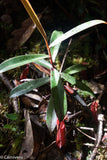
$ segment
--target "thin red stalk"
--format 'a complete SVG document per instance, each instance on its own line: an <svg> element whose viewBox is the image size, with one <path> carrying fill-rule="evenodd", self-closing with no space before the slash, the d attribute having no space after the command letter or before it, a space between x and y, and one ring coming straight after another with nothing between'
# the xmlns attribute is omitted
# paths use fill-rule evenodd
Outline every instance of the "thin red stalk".
<svg viewBox="0 0 107 160"><path fill-rule="evenodd" d="M45 41L47 49L49 56L50 62L53 68L54 68L54 65L52 59L51 53L48 42L45 38Z"/></svg>

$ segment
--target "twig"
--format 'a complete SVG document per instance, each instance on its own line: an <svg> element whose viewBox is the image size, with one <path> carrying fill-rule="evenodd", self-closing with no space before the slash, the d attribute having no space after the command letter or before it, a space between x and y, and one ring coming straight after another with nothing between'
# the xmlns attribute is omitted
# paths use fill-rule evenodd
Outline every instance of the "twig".
<svg viewBox="0 0 107 160"><path fill-rule="evenodd" d="M101 141L103 133L103 127L104 115L103 114L99 114L98 117L99 124L98 129L98 131L97 136L98 134L95 147L93 150L92 154L90 158L90 160L94 160L97 153L97 151Z"/></svg>
<svg viewBox="0 0 107 160"><path fill-rule="evenodd" d="M57 141L53 141L52 143L43 149L39 151L40 153L44 152L48 152L51 148L55 146L56 142Z"/></svg>
<svg viewBox="0 0 107 160"><path fill-rule="evenodd" d="M6 76L5 77L3 73L0 73L0 78L1 80L8 89L10 92L13 88L13 86L12 85ZM16 98L12 98L12 101L11 101L13 108L15 112L18 112L18 99Z"/></svg>
<svg viewBox="0 0 107 160"><path fill-rule="evenodd" d="M89 130L93 132L94 132L94 128L86 127L80 127L80 129L85 130Z"/></svg>
<svg viewBox="0 0 107 160"><path fill-rule="evenodd" d="M12 90L13 86L12 85L9 81L6 76L5 77L3 73L0 73L0 78L1 80L8 89L9 91Z"/></svg>
<svg viewBox="0 0 107 160"><path fill-rule="evenodd" d="M84 135L92 140L96 141L96 139L88 135L82 131L78 128L76 126L76 129Z"/></svg>
<svg viewBox="0 0 107 160"><path fill-rule="evenodd" d="M85 130L89 130L94 132L94 128L86 127L80 127L80 129ZM107 132L107 128L104 128L103 131L106 132Z"/></svg>
<svg viewBox="0 0 107 160"><path fill-rule="evenodd" d="M68 53L70 45L71 45L72 40L71 38L68 44L68 47L67 48L64 56L62 62L60 69L60 74L63 68L64 63Z"/></svg>
<svg viewBox="0 0 107 160"><path fill-rule="evenodd" d="M79 111L71 115L67 114L67 119L64 120L68 122L70 119L74 118L82 113L83 113L83 111Z"/></svg>
<svg viewBox="0 0 107 160"><path fill-rule="evenodd" d="M83 143L83 145L90 147L94 147L94 144L90 143Z"/></svg>
<svg viewBox="0 0 107 160"><path fill-rule="evenodd" d="M107 132L107 128L104 128L104 132Z"/></svg>
<svg viewBox="0 0 107 160"><path fill-rule="evenodd" d="M12 98L12 102L11 102L14 110L17 114L19 112L18 107L18 98L16 97L14 98Z"/></svg>

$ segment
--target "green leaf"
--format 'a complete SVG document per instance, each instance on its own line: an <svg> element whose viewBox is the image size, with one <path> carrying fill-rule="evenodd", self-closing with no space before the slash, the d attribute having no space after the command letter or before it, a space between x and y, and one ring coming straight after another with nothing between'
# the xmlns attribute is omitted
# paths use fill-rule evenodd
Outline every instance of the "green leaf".
<svg viewBox="0 0 107 160"><path fill-rule="evenodd" d="M51 47L50 51L51 49L51 53L53 62L55 62L56 57L58 53L59 49L61 43L58 43L56 46L52 47ZM52 32L50 43L51 43L55 40L62 35L63 35L63 32L59 31L55 31L57 30L53 31L53 34Z"/></svg>
<svg viewBox="0 0 107 160"><path fill-rule="evenodd" d="M11 58L5 61L0 64L0 73L13 69L20 66L24 65L28 63L34 62L40 60L44 58L47 58L48 56L44 54L31 54L27 55L23 55Z"/></svg>
<svg viewBox="0 0 107 160"><path fill-rule="evenodd" d="M76 64L78 65L73 65L62 72L69 74L74 74L83 70L86 70L87 69L86 66L85 66L81 64Z"/></svg>
<svg viewBox="0 0 107 160"><path fill-rule="evenodd" d="M62 72L61 75L61 77L73 85L77 84L76 83L76 78L72 76L71 76L68 74Z"/></svg>
<svg viewBox="0 0 107 160"><path fill-rule="evenodd" d="M32 90L45 84L49 82L49 77L44 77L46 78L41 78L34 80L29 81L21 84L12 89L12 91L10 93L10 98L16 97L24 94Z"/></svg>
<svg viewBox="0 0 107 160"><path fill-rule="evenodd" d="M54 106L53 99L52 97L51 97L48 104L47 114L46 123L48 127L50 132L51 132L55 129L57 121L57 118Z"/></svg>
<svg viewBox="0 0 107 160"><path fill-rule="evenodd" d="M14 126L13 128L13 125L7 124L6 125L5 124L3 128L8 129L9 129L15 132L17 130Z"/></svg>
<svg viewBox="0 0 107 160"><path fill-rule="evenodd" d="M63 73L62 72L61 77L73 85L76 85L78 89L79 88L81 90L88 92L86 93L94 97L94 94L92 90L86 85L78 80L74 77L69 75L70 74Z"/></svg>
<svg viewBox="0 0 107 160"><path fill-rule="evenodd" d="M16 132L18 130L14 127L12 127L12 131Z"/></svg>
<svg viewBox="0 0 107 160"><path fill-rule="evenodd" d="M61 36L56 39L56 40L51 43L49 47L52 47L58 44L59 43L60 43L70 37L82 31L91 27L99 24L104 23L106 24L106 22L102 20L92 20L87 22L86 22L79 25L70 30Z"/></svg>
<svg viewBox="0 0 107 160"><path fill-rule="evenodd" d="M3 147L5 145L1 144L0 143L0 147Z"/></svg>
<svg viewBox="0 0 107 160"><path fill-rule="evenodd" d="M51 72L51 76L50 78L51 82L51 86L52 94L53 102L56 113L59 120L62 121L67 111L67 104L66 93L65 93L63 85L61 79L59 72L55 69L54 68Z"/></svg>
<svg viewBox="0 0 107 160"><path fill-rule="evenodd" d="M3 128L8 129L12 129L12 125L8 124L6 124L6 126L5 124Z"/></svg>
<svg viewBox="0 0 107 160"><path fill-rule="evenodd" d="M6 112L6 117L11 120L17 120L18 119L18 115L14 113L8 114Z"/></svg>
<svg viewBox="0 0 107 160"><path fill-rule="evenodd" d="M36 63L48 69L51 69L52 67L52 65L47 61L43 59L36 62Z"/></svg>

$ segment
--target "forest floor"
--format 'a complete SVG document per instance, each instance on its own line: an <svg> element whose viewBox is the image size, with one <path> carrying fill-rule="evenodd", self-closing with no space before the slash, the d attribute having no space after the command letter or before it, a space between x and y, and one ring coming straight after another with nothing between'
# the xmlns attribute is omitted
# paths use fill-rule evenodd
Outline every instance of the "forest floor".
<svg viewBox="0 0 107 160"><path fill-rule="evenodd" d="M9 94L12 89L20 79L20 75L26 67L25 66L11 70L3 74L0 73L0 145L0 159L26 159L49 160L69 160L90 159L90 156L95 154L97 160L107 159L107 87L107 56L106 52L107 48L107 42L106 37L107 31L105 26L88 30L73 38L70 46L68 55L65 64L65 68L73 64L79 64L83 62L88 63L88 69L75 75L79 79L87 83L94 93L96 97L92 97L84 93L78 92L81 97L87 104L88 108L84 108L75 98L67 93L68 109L69 120L65 121L66 129L65 139L66 143L60 150L56 144L56 139L57 129L50 133L46 125L46 116L49 99L51 93L49 84L43 86L31 92L29 96L24 95L16 98L10 99ZM0 1L0 52L0 63L7 59L14 56L31 53L33 54L46 53L46 50L43 39L28 16L20 2L9 0ZM72 15L67 10L67 6L63 7L60 1L45 2L41 0L36 2L32 0L32 4L37 12L42 24L46 30L49 39L53 30L60 30L64 32L67 31L78 24L76 20L76 15L72 20ZM35 69L31 66L28 74L28 78L36 79L45 75L37 69ZM69 41L66 41L61 47L60 51L59 66L66 51ZM97 118L97 122L94 115L92 115L90 105L91 107L94 101L98 104L96 108L94 108ZM80 24L81 20L78 14L77 18ZM53 11L57 8L56 12ZM76 5L74 1L74 6Z"/></svg>

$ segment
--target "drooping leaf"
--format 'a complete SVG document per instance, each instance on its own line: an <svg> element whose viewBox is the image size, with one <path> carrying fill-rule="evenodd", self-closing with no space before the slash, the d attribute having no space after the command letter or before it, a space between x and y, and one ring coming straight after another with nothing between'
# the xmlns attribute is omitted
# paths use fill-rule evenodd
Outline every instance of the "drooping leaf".
<svg viewBox="0 0 107 160"><path fill-rule="evenodd" d="M41 78L34 80L29 81L21 84L12 89L12 91L10 93L10 98L16 97L24 94L32 90L45 84L49 82L49 77L44 77L46 78Z"/></svg>
<svg viewBox="0 0 107 160"><path fill-rule="evenodd" d="M24 65L28 63L30 63L34 61L37 61L44 58L47 58L48 56L44 54L31 54L27 55L23 55L11 58L7 60L6 60L0 64L0 73L13 69L20 66Z"/></svg>
<svg viewBox="0 0 107 160"><path fill-rule="evenodd" d="M86 70L86 66L85 66L81 64L76 64L78 65L73 65L62 72L69 74L73 74L79 72L83 70Z"/></svg>
<svg viewBox="0 0 107 160"><path fill-rule="evenodd" d="M12 113L10 114L6 113L6 117L11 120L17 120L18 119L18 115L14 113Z"/></svg>
<svg viewBox="0 0 107 160"><path fill-rule="evenodd" d="M55 129L57 121L57 118L54 106L53 99L52 97L51 97L48 104L47 114L46 123L48 127L50 132L51 132Z"/></svg>
<svg viewBox="0 0 107 160"><path fill-rule="evenodd" d="M86 85L80 81L78 80L74 77L69 75L70 74L63 73L62 72L61 77L73 85L76 85L78 89L79 88L81 90L88 92L86 93L94 97L94 94L92 90Z"/></svg>
<svg viewBox="0 0 107 160"><path fill-rule="evenodd" d="M51 86L52 94L53 102L56 113L59 120L62 121L66 113L67 109L67 104L66 93L65 93L63 85L61 79L59 72L55 69L54 68L51 72L51 78L50 76Z"/></svg>
<svg viewBox="0 0 107 160"><path fill-rule="evenodd" d="M56 40L51 43L49 47L52 47L63 41L72 36L82 31L91 27L102 23L107 24L105 21L101 20L93 20L86 22L79 25L70 30L61 36L56 39Z"/></svg>
<svg viewBox="0 0 107 160"><path fill-rule="evenodd" d="M51 49L51 53L53 62L55 62L56 57L58 53L59 49L61 43L58 43L56 46L52 47L51 47L50 51ZM52 35L51 36L50 43L51 43L55 40L62 35L63 35L63 32L59 31L55 31L57 30L53 31Z"/></svg>

